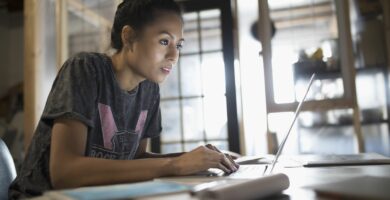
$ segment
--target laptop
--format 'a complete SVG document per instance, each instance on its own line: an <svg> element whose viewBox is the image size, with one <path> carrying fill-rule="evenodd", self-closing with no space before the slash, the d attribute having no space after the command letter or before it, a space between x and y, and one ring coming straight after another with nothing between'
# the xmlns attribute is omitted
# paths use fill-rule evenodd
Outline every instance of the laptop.
<svg viewBox="0 0 390 200"><path fill-rule="evenodd" d="M376 153L362 153L360 154L341 154L319 155L300 155L295 157L288 158L300 164L305 167L316 167L331 166L354 165L390 165L390 158Z"/></svg>
<svg viewBox="0 0 390 200"><path fill-rule="evenodd" d="M303 97L298 104L292 121L287 132L278 148L278 150L273 160L269 164L261 165L258 163L254 165L240 165L240 168L236 172L229 174L224 173L222 170L213 168L208 170L204 175L209 176L227 176L228 178L239 179L250 178L254 178L267 175L271 175L284 147L293 127L300 113L302 105L305 101L306 97L315 78L315 73L311 77Z"/></svg>

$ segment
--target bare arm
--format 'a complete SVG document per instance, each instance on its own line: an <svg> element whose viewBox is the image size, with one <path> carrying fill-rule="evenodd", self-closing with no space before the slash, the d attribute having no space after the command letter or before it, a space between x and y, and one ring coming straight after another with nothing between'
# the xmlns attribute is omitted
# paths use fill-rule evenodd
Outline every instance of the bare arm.
<svg viewBox="0 0 390 200"><path fill-rule="evenodd" d="M219 168L227 172L231 172L236 169L232 163L222 154L202 146L190 152L174 158L153 158L130 160L112 160L97 158L85 157L84 154L87 137L87 127L82 123L76 120L60 119L55 121L52 132L50 159L50 173L52 185L55 189L77 187L89 185L98 185L149 180L158 177L174 175L185 175L205 170L212 167ZM146 144L144 140L141 144L141 148L145 148ZM142 152L142 149L138 151Z"/></svg>
<svg viewBox="0 0 390 200"><path fill-rule="evenodd" d="M174 175L172 160L168 158L162 159L127 160L112 160L96 158L86 157L84 155L87 138L87 128L83 123L73 120L62 119L55 122L52 132L50 160L50 173L53 187L58 188L77 187L87 185L95 185L126 182L132 182L146 180L161 176Z"/></svg>
<svg viewBox="0 0 390 200"><path fill-rule="evenodd" d="M150 152L147 152L146 149L148 142L148 140L146 139L142 139L144 140L141 140L139 147L138 147L136 155L135 154L136 159L145 158L162 158L177 157L182 155L186 152L173 153L167 154L162 154Z"/></svg>

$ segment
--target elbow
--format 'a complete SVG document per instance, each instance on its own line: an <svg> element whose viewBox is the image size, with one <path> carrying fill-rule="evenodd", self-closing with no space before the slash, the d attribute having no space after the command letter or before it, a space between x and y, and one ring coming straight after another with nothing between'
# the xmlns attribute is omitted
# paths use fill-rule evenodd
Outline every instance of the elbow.
<svg viewBox="0 0 390 200"><path fill-rule="evenodd" d="M51 184L54 190L55 189L63 189L71 187L69 183L69 181L66 175L64 175L63 167L59 168L60 167L50 167L50 176Z"/></svg>
<svg viewBox="0 0 390 200"><path fill-rule="evenodd" d="M50 163L50 179L53 189L64 189L77 187L81 186L76 183L79 181L74 181L78 179L74 176L74 171L69 164L62 164Z"/></svg>

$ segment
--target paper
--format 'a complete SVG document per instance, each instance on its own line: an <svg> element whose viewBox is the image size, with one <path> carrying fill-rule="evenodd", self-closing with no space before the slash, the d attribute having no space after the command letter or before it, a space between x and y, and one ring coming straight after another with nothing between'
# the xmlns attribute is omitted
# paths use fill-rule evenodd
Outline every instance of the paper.
<svg viewBox="0 0 390 200"><path fill-rule="evenodd" d="M284 174L275 174L249 180L233 181L224 180L208 183L211 186L200 191L196 192L196 196L201 199L220 200L250 199L261 198L280 193L284 190L288 188L290 183L288 177Z"/></svg>

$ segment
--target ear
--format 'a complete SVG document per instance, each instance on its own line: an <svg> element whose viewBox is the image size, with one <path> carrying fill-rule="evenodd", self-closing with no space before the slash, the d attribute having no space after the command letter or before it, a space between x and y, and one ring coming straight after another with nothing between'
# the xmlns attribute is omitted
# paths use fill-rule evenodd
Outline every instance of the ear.
<svg viewBox="0 0 390 200"><path fill-rule="evenodd" d="M124 49L125 47L131 49L129 50L133 51L133 44L135 40L136 36L135 30L130 26L128 25L124 25L121 32L121 38Z"/></svg>

